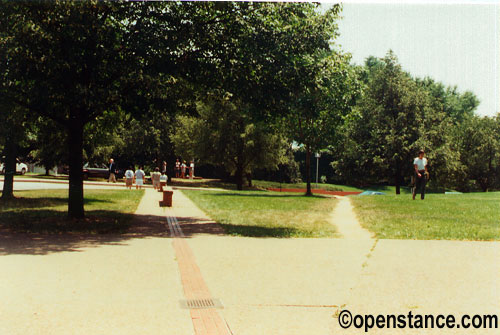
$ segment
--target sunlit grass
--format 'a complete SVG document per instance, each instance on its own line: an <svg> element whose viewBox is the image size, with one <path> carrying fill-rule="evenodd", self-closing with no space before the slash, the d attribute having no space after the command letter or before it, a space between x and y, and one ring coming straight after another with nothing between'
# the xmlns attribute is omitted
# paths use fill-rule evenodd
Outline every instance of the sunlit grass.
<svg viewBox="0 0 500 335"><path fill-rule="evenodd" d="M330 237L335 236L336 232L335 226L330 222L330 215L336 204L336 199L318 196L308 197L297 194L279 194L273 192L255 191L235 191L227 192L183 190L183 192L213 219L222 225L227 234L244 236L267 237Z"/></svg>
<svg viewBox="0 0 500 335"><path fill-rule="evenodd" d="M357 196L351 198L363 226L376 234L377 238L412 239L437 239L460 240L500 240L500 192L493 193L446 194L427 194L424 201L419 200L411 201L411 195Z"/></svg>

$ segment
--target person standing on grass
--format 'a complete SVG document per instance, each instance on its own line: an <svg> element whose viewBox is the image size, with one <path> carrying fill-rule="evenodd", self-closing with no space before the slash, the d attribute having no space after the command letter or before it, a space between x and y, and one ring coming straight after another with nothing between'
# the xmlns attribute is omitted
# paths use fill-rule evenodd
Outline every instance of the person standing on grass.
<svg viewBox="0 0 500 335"><path fill-rule="evenodd" d="M181 164L178 158L175 163L175 174L176 178L179 178L180 176Z"/></svg>
<svg viewBox="0 0 500 335"><path fill-rule="evenodd" d="M185 178L186 166L186 161L182 161L184 162L181 165L181 178L183 179Z"/></svg>
<svg viewBox="0 0 500 335"><path fill-rule="evenodd" d="M190 163L189 178L192 179L194 178L194 163L193 159Z"/></svg>
<svg viewBox="0 0 500 335"><path fill-rule="evenodd" d="M109 161L109 175L108 182L111 182L116 183L116 165L113 158L112 157Z"/></svg>
<svg viewBox="0 0 500 335"><path fill-rule="evenodd" d="M136 189L141 189L144 184L144 180L145 174L143 170L141 165L135 172L136 185Z"/></svg>
<svg viewBox="0 0 500 335"><path fill-rule="evenodd" d="M424 156L425 154L424 150L419 150L418 157L414 159L415 181L415 186L413 190L412 199L415 200L416 192L420 192L422 201L424 200L425 194L425 187L429 174L427 168L427 164L428 164L427 160Z"/></svg>
<svg viewBox="0 0 500 335"><path fill-rule="evenodd" d="M126 188L131 189L132 187L134 176L133 168L131 167L130 166L128 170L126 170L125 174Z"/></svg>

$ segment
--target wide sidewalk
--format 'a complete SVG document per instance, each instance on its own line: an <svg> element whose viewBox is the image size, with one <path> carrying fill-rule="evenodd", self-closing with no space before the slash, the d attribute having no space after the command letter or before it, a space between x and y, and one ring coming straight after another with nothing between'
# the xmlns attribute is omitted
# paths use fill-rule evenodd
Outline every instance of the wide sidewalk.
<svg viewBox="0 0 500 335"><path fill-rule="evenodd" d="M138 223L130 234L118 236L65 238L61 237L31 237L17 248L0 246L0 267L3 273L0 283L0 334L203 334L194 312L182 307L182 301L196 296L193 290L199 290L222 302L224 308L215 310L233 334L302 334L362 334L362 330L340 328L335 314L340 308L350 310L353 314L407 314L410 310L414 313L453 314L459 317L463 314L500 314L500 242L478 242L348 239L287 239L228 237L180 191L174 191L174 208L169 210L158 207L159 194L148 188L138 208ZM374 334L496 334L499 330L429 330L419 331L385 329L369 331Z"/></svg>

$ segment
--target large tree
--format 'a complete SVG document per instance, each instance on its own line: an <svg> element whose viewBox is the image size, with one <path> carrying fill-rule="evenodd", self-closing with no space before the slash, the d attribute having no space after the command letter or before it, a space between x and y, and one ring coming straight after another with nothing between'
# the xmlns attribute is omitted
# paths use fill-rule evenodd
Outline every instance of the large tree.
<svg viewBox="0 0 500 335"><path fill-rule="evenodd" d="M287 146L286 141L268 125L263 122L254 122L246 104L236 101L228 94L222 95L213 92L198 103L198 117L186 116L180 116L172 139L177 154L188 160L193 159L197 162L205 163L224 167L228 173L232 174L235 178L237 189L242 190L245 175L249 177L256 168L263 168L273 170L277 169L279 164L284 162Z"/></svg>
<svg viewBox="0 0 500 335"><path fill-rule="evenodd" d="M363 83L363 94L352 114L346 120L343 130L343 139L335 149L341 154L333 164L335 170L348 182L361 185L383 182L389 182L395 185L397 194L404 181L408 181L413 172L412 161L419 149L425 149L430 163L431 180L436 186L447 187L454 187L459 179L463 179L465 171L460 161L460 149L454 137L454 128L465 119L469 118L478 103L474 95L470 91L460 95L456 88L447 88L442 84L429 78L421 79L412 77L402 69L393 53L389 52L384 58L368 57L364 69L360 69L359 76Z"/></svg>
<svg viewBox="0 0 500 335"><path fill-rule="evenodd" d="M465 119L456 129L453 139L457 144L460 154L459 162L465 169L464 177L456 187L462 191L471 191L476 184L484 192L492 189L495 186L499 186L500 162L500 126L499 117L482 117L475 115Z"/></svg>
<svg viewBox="0 0 500 335"><path fill-rule="evenodd" d="M358 90L357 80L354 71L349 65L349 57L337 52L324 52L326 53L305 58L303 62L297 66L297 75L295 83L291 85L291 101L289 105L289 111L284 119L284 123L289 135L295 142L304 146L306 154L306 160L305 164L307 189L306 195L312 195L311 184L311 154L320 151L338 139L338 130L344 119L354 105Z"/></svg>
<svg viewBox="0 0 500 335"><path fill-rule="evenodd" d="M172 8L173 4L157 4L89 1L85 2L57 1L53 2L4 2L0 19L9 40L20 46L6 49L9 57L16 60L10 79L18 84L9 92L11 100L34 113L55 121L66 131L69 169L69 190L68 213L70 217L79 218L84 217L82 168L85 129L106 113L115 113L122 109L136 114L147 112L152 105L160 105L169 80L168 70L172 68L172 63L165 60L160 63L160 56L170 53L179 58L176 52L181 42L173 42L175 49L160 49L156 34L145 34L168 25L167 20L179 18Z"/></svg>
<svg viewBox="0 0 500 335"><path fill-rule="evenodd" d="M346 139L348 146L344 158L344 169L349 161L356 161L355 166L362 166L380 179L389 178L396 186L396 194L399 194L403 177L411 174L411 167L409 163L419 147L418 141L423 128L423 117L429 109L429 99L425 91L419 89L410 76L402 70L395 56L391 50L382 60L367 59L367 81L362 98L358 101L356 117L352 121L350 138ZM359 142L360 147L356 148Z"/></svg>

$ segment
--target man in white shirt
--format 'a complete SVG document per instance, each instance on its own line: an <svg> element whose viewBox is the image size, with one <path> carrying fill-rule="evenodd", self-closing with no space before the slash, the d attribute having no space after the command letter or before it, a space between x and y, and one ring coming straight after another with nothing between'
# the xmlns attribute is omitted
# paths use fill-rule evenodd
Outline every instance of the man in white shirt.
<svg viewBox="0 0 500 335"><path fill-rule="evenodd" d="M424 157L425 153L423 150L420 150L417 158L415 158L413 163L415 172L415 186L413 190L412 199L415 200L416 193L420 190L421 195L421 199L424 200L425 194L425 189L426 181L428 177L427 163L427 159Z"/></svg>
<svg viewBox="0 0 500 335"><path fill-rule="evenodd" d="M136 189L141 189L144 183L144 179L145 175L144 171L142 170L142 166L137 170L135 171L136 187Z"/></svg>

